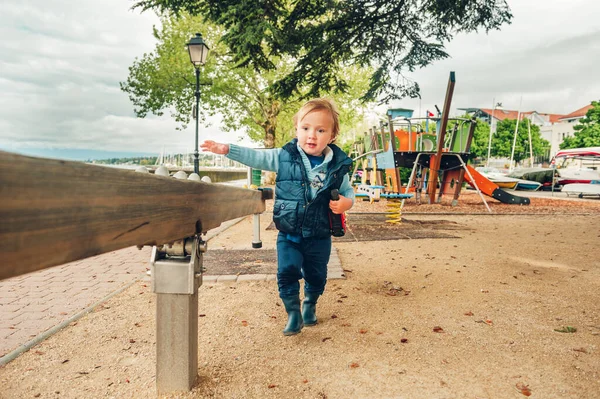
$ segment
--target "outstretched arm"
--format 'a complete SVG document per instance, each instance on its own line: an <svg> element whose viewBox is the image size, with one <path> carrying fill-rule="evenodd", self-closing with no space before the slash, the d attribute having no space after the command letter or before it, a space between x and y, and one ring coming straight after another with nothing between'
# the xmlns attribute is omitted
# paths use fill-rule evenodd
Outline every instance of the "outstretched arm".
<svg viewBox="0 0 600 399"><path fill-rule="evenodd" d="M251 167L257 169L273 171L278 171L278 155L282 148L270 149L252 149L232 144L228 144L218 143L211 140L202 142L201 147L203 151L208 151L217 154L225 155L230 159Z"/></svg>

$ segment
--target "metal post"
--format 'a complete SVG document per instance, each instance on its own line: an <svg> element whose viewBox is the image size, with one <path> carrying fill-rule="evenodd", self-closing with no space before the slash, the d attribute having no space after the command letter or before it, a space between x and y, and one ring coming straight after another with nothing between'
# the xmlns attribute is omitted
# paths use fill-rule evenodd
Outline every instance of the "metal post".
<svg viewBox="0 0 600 399"><path fill-rule="evenodd" d="M461 166L467 174L468 175L470 180L473 184L476 191L479 195L489 213L493 213L486 201L484 197L475 180L469 171L466 165L458 154L452 154L454 155L458 158L461 165Z"/></svg>
<svg viewBox="0 0 600 399"><path fill-rule="evenodd" d="M410 175L405 192L405 194L408 194L410 188L413 182L415 177L419 159L422 154L423 153L418 153L413 165L413 168ZM404 205L406 198L403 198L401 202L400 208L400 212L401 211ZM416 197L416 188L415 190L415 199Z"/></svg>
<svg viewBox="0 0 600 399"><path fill-rule="evenodd" d="M262 242L260 236L260 214L254 214L253 217L253 235L252 248L259 249L257 248L262 248Z"/></svg>
<svg viewBox="0 0 600 399"><path fill-rule="evenodd" d="M194 164L194 172L199 175L199 149L198 151L199 145L199 105L200 93L199 86L200 71L198 67L195 68L196 76L196 92L195 90L196 106L195 141Z"/></svg>
<svg viewBox="0 0 600 399"><path fill-rule="evenodd" d="M260 238L260 214L253 214L253 233L252 248L259 249L257 248L262 248L262 242ZM250 188L252 184L252 173L253 169L249 166L247 169L247 187Z"/></svg>
<svg viewBox="0 0 600 399"><path fill-rule="evenodd" d="M156 343L157 347L156 374L156 385L158 394L163 394L179 391L189 391L196 384L198 369L198 289L202 283L202 253L206 251L206 243L198 236L176 242L172 245L165 245L159 248L153 247L151 262L152 277L151 290L157 294L156 317Z"/></svg>

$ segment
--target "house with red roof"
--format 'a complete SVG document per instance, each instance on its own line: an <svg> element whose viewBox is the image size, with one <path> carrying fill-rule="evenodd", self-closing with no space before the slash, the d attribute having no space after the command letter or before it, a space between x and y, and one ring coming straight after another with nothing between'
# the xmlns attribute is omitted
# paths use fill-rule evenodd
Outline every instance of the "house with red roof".
<svg viewBox="0 0 600 399"><path fill-rule="evenodd" d="M574 136L574 131L573 127L585 116L588 110L592 108L591 104L570 113L566 115L558 114L543 113L536 111L519 112L514 110L508 110L498 107L492 109L486 108L457 108L467 113L491 124L493 130L496 122L506 119L515 119L519 118L520 120L529 119L531 123L540 127L540 133L543 138L550 142L550 147L549 160L559 151L560 145L566 137Z"/></svg>
<svg viewBox="0 0 600 399"><path fill-rule="evenodd" d="M565 138L573 136L575 132L573 128L586 114L593 106L589 104L566 115L563 115L549 125L540 127L540 132L544 138L551 143L550 155L551 159L560 149L560 145L564 140Z"/></svg>
<svg viewBox="0 0 600 399"><path fill-rule="evenodd" d="M590 104L588 105L583 107L567 115L562 116L560 119L561 122L568 122L570 123L577 122L586 115L589 110L593 108L594 107Z"/></svg>

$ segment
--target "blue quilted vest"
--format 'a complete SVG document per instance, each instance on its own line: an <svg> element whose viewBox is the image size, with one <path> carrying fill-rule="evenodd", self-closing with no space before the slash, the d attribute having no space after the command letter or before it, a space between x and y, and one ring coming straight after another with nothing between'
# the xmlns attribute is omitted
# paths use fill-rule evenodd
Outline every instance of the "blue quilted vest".
<svg viewBox="0 0 600 399"><path fill-rule="evenodd" d="M339 189L343 181L343 177L348 173L353 161L336 145L330 144L329 146L333 151L333 157L328 166L327 172L323 187L320 188L313 199L309 201L310 189L304 164L297 147L297 138L285 145L279 155L279 167L276 179L275 198L273 217L277 229L282 232L304 237L323 238L331 235L328 214L331 189Z"/></svg>

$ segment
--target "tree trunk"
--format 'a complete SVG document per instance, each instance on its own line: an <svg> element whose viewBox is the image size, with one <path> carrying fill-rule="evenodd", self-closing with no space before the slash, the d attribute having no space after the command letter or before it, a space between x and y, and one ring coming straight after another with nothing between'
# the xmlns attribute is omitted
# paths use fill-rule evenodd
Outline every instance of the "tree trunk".
<svg viewBox="0 0 600 399"><path fill-rule="evenodd" d="M271 106L265 110L266 119L262 125L265 131L264 148L274 148L275 146L276 133L277 123L277 118L280 111L280 107L278 102L274 101L275 102L271 102ZM266 172L264 179L264 183L268 185L275 184L275 172Z"/></svg>
<svg viewBox="0 0 600 399"><path fill-rule="evenodd" d="M275 146L276 124L271 124L267 122L264 127L265 131L265 137L264 144L265 148L274 148Z"/></svg>
<svg viewBox="0 0 600 399"><path fill-rule="evenodd" d="M264 144L265 148L275 148L276 121L274 118L272 123L267 122L264 127L265 129L265 139ZM274 172L266 172L264 178L264 183L268 185L275 185L276 173Z"/></svg>
<svg viewBox="0 0 600 399"><path fill-rule="evenodd" d="M265 116L265 120L262 126L265 131L265 135L264 144L265 148L275 148L275 143L277 122L277 118L280 111L280 104L276 101L271 101L264 111Z"/></svg>

